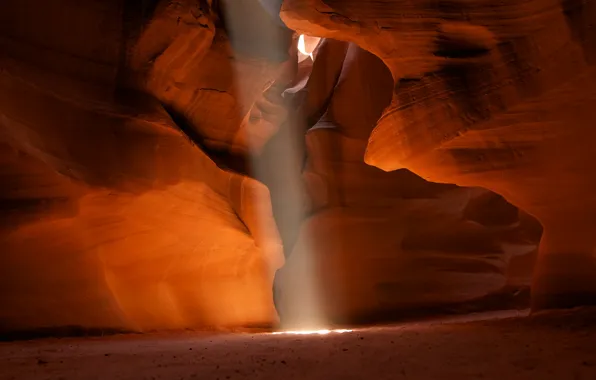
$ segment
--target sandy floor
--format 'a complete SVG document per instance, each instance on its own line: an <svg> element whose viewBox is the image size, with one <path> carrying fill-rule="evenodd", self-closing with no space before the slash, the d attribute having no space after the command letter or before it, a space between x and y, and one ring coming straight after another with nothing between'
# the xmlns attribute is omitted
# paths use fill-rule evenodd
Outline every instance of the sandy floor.
<svg viewBox="0 0 596 380"><path fill-rule="evenodd" d="M204 379L273 379L277 380L294 379L497 379L501 380L524 379L596 380L596 310L584 310L580 312L551 314L527 318L495 319L506 314L479 315L356 330L350 333L307 336L261 334L227 334L187 333L113 336L104 338L43 340L0 344L0 379Z"/></svg>

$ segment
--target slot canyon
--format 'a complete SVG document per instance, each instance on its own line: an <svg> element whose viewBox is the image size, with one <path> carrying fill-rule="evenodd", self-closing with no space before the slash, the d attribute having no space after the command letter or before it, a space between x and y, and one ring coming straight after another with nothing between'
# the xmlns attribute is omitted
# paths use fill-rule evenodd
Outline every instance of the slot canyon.
<svg viewBox="0 0 596 380"><path fill-rule="evenodd" d="M596 205L596 176L590 167L596 151L596 73L596 0L0 0L0 364L0 379L480 379L596 379Z"/></svg>

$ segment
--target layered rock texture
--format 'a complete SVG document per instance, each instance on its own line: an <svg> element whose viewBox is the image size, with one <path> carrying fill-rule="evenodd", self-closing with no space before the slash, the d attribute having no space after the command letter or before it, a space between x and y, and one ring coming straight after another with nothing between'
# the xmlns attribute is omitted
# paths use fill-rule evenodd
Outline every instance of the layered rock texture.
<svg viewBox="0 0 596 380"><path fill-rule="evenodd" d="M481 186L502 195L515 205L538 218L544 228L533 286L534 308L564 307L596 302L596 264L594 254L594 200L595 178L589 164L595 151L592 127L595 121L596 87L594 24L596 20L596 2L583 0L471 1L449 1L285 0L282 9L282 18L289 27L303 33L353 42L381 58L391 72L394 84L392 99L369 138L365 158L366 162L388 171L407 168L429 180L468 186Z"/></svg>
<svg viewBox="0 0 596 380"><path fill-rule="evenodd" d="M282 16L291 28L325 37L310 57L297 53L297 36L277 19L278 2L266 7L258 0L106 1L73 1L4 0L0 6L0 268L0 332L68 326L143 331L156 329L271 325L279 322L278 313L290 323L357 320L390 312L476 300L509 287L527 287L541 230L531 213L547 227L537 288L537 299L552 293L539 280L552 277L555 291L567 274L591 274L585 247L591 241L581 228L560 216L568 211L580 225L589 226L589 207L582 209L577 188L591 189L574 165L591 143L575 132L588 112L587 99L570 87L562 103L538 84L549 71L554 85L582 85L552 71L536 69L524 82L482 79L485 66L500 52L498 30L458 23L459 12L421 8L435 20L441 49L426 55L427 40L425 16L401 25L396 15L412 10L400 2L285 1ZM551 23L562 30L552 40L566 55L564 60L550 59L548 65L574 65L575 74L586 72L589 48L579 49L584 32L572 34L567 24ZM527 73L543 54L551 54L551 44L526 58L533 50L518 42L503 45L514 60L494 73ZM514 115L486 113L487 126L476 119L482 104L493 104L473 91L498 82L505 111L517 103L527 106ZM408 111L408 128L398 122L400 93L412 95L418 87L428 92L429 99ZM465 115L466 129L433 116L450 105L453 120ZM431 183L404 169L388 173L368 164L390 170L407 167L429 179L472 187ZM559 129L568 108L574 110L574 128ZM545 180L547 169L562 176L556 185ZM447 137L452 130L458 137L435 144L436 132ZM547 7L544 14L556 21L561 9ZM565 254L559 249L568 237L576 238ZM438 75L418 75L432 72L430 62L443 68ZM587 12L571 8L588 25ZM439 86L445 99L432 103ZM534 33L529 21L519 35ZM475 57L450 57L463 51ZM589 282L568 282L570 289ZM580 257L588 262L576 272ZM516 16L517 4L506 8ZM577 151L564 150L574 141Z"/></svg>
<svg viewBox="0 0 596 380"><path fill-rule="evenodd" d="M3 2L1 14L13 22L3 22L2 70L0 74L0 110L2 165L2 216L0 280L0 328L12 330L71 325L139 330L204 326L270 324L276 321L271 292L274 271L283 263L281 245L271 213L268 189L256 180L221 169L180 130L155 99L121 86L120 77L127 44L121 23L124 2L49 3L20 1ZM182 45L193 42L185 39L209 29L196 24L181 26L183 38L170 43ZM29 10L36 7L39 20L30 19Z"/></svg>
<svg viewBox="0 0 596 380"><path fill-rule="evenodd" d="M510 262L525 279L531 272L531 265L523 270L515 261L529 258L533 253L537 236L520 221L518 210L499 196L486 190L430 183L406 170L388 173L367 165L363 161L368 137L385 106L390 103L393 85L390 72L379 58L351 43L325 40L317 50L309 81L304 90L303 109L308 119L317 121L307 134L308 158L302 175L314 202L314 211L301 226L301 235L286 265L280 272L280 312L294 324L301 325L305 320L321 318L321 314L336 321L367 320L398 317L407 310L450 305L478 299L501 290L508 285L508 273L513 275L516 269L509 270ZM510 284L522 285L525 280L513 278Z"/></svg>

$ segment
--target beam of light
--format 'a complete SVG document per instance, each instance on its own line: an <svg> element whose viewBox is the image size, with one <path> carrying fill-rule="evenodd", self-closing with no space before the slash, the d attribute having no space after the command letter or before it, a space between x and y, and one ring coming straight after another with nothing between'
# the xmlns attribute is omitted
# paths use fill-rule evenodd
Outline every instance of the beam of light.
<svg viewBox="0 0 596 380"><path fill-rule="evenodd" d="M287 331L273 332L272 335L320 335L337 334L341 334L353 332L353 330L341 329L330 330L326 329L320 330L303 330Z"/></svg>
<svg viewBox="0 0 596 380"><path fill-rule="evenodd" d="M275 154L263 157L259 152L259 128L263 128L259 121L246 125L252 161L252 177L268 185L271 192L278 195L277 204L280 215L277 221L285 231L301 232L286 265L292 274L289 280L283 280L287 285L281 285L281 303L276 304L282 309L292 309L286 315L292 316L282 321L282 327L289 330L302 331L313 326L324 326L328 325L322 305L320 280L316 257L318 256L309 232L302 229L304 221L307 217L304 198L306 193L301 171L304 164L303 142L289 128L296 128L295 123L289 121L276 126L279 130L273 138ZM239 109L247 110L253 105L252 92L255 86L253 78L240 68L247 65L260 66L262 70L271 70L271 64L262 64L265 60L243 58L243 54L235 51L237 59L231 61L235 72L234 79ZM258 1L248 1L228 0L223 2L228 21L226 28L228 35L244 37L247 20L258 20L257 13L261 12L257 7L241 9L245 11L250 10L254 15L233 11L232 7L249 4L257 5ZM253 22L249 25L252 29L252 35L268 37L258 41L250 41L258 47L260 52L269 52L272 57L282 39L273 34L282 32L268 26L266 22ZM317 45L319 39L302 36L302 47L309 58ZM265 206L258 202L253 206L261 216L259 220L265 229L271 225L264 222L270 217ZM274 231L268 235L275 235ZM291 59L297 59L296 55Z"/></svg>

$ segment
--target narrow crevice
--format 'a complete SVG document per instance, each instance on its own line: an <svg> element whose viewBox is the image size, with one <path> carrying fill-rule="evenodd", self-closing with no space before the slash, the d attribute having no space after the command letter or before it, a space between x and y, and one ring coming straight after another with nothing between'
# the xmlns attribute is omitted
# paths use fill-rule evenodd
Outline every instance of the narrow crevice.
<svg viewBox="0 0 596 380"><path fill-rule="evenodd" d="M162 104L162 105L173 121L177 126L188 138L194 144L214 161L216 165L222 169L234 172L243 175L249 176L250 168L249 159L241 156L231 154L225 151L220 151L208 148L205 143L205 138L193 128L185 117L168 105Z"/></svg>

